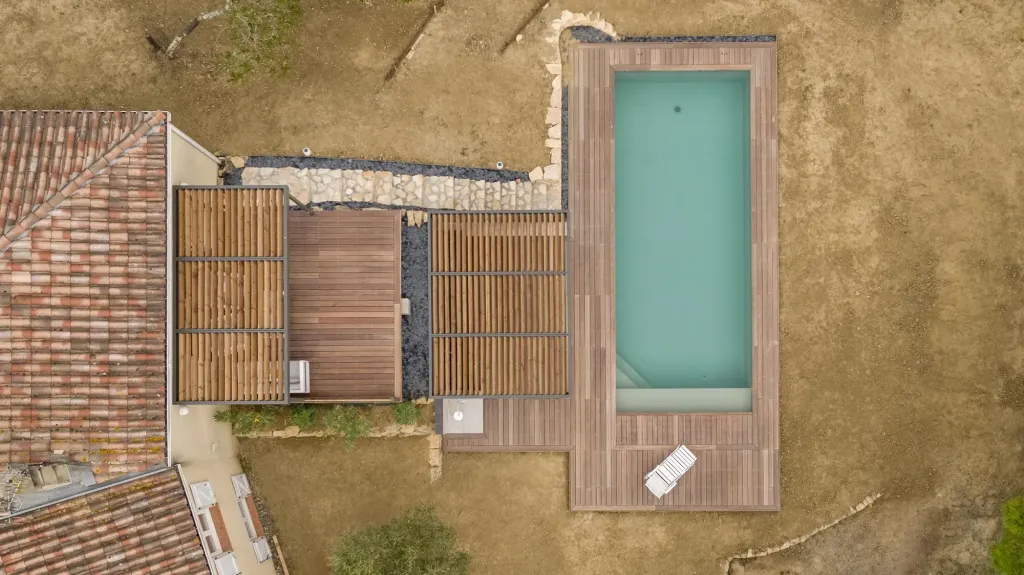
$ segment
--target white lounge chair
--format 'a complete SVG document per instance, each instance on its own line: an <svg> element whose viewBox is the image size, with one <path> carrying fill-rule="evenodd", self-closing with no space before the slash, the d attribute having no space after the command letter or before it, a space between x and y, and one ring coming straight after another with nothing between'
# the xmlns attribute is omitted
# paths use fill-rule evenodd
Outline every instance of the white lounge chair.
<svg viewBox="0 0 1024 575"><path fill-rule="evenodd" d="M645 484L648 490L659 499L671 491L676 485L679 479L696 463L696 456L685 446L680 446L653 470L645 475Z"/></svg>

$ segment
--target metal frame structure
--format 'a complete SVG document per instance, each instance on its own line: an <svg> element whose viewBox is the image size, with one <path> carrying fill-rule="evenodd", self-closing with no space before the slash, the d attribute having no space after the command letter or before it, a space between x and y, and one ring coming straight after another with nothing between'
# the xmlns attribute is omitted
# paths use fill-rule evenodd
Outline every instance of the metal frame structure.
<svg viewBox="0 0 1024 575"><path fill-rule="evenodd" d="M428 368L429 397L446 400L471 399L565 399L571 396L573 389L572 365L573 357L572 333L571 268L572 263L570 251L571 228L569 210L565 208L559 210L428 210L428 215L512 215L535 214L563 214L565 218L565 271L559 271L433 272L432 249L427 249L428 283L428 302L431 308L428 318L429 331ZM432 308L433 302L433 278L445 276L566 276L566 331L547 333L464 333L438 334L434 333ZM513 394L491 395L434 395L434 340L440 338L467 338L470 337L565 337L567 345L566 362L566 394ZM432 218L427 217L428 242L432 241Z"/></svg>
<svg viewBox="0 0 1024 575"><path fill-rule="evenodd" d="M169 248L173 255L174 273L173 277L175 298L172 302L173 341L169 343L174 365L173 397L171 402L175 405L285 405L290 404L289 341L289 297L288 215L290 208L291 193L288 185L239 185L207 186L177 185L173 187L175 213L171 216L173 223L169 240ZM179 291L177 267L178 262L198 262L201 261L225 261L245 262L282 261L283 290L283 328L248 329L179 329L177 325L178 309L177 295ZM177 349L177 335L190 333L283 333L283 353L282 365L283 399L279 401L259 400L213 401L194 401L182 402L178 400L178 386L180 377L179 360ZM282 193L283 205L282 214L283 256L273 257L178 257L177 252L179 220L177 210L179 209L178 192L185 190L234 190L279 189Z"/></svg>

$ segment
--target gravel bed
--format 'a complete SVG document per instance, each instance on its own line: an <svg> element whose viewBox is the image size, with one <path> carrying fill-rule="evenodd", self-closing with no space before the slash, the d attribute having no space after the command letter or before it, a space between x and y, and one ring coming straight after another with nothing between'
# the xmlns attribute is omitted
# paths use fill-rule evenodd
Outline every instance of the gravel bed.
<svg viewBox="0 0 1024 575"><path fill-rule="evenodd" d="M376 171L388 171L394 174L455 177L455 178L493 182L502 182L528 179L528 173L519 171L438 165L356 159L289 156L251 156L247 159L246 167L259 168L280 168L289 167L315 169Z"/></svg>
<svg viewBox="0 0 1024 575"><path fill-rule="evenodd" d="M570 27L571 36L579 42L590 43L629 42L635 43L654 42L758 42L773 42L777 39L775 35L723 36L651 36L645 37L623 36L616 40L607 34L595 28L587 26Z"/></svg>

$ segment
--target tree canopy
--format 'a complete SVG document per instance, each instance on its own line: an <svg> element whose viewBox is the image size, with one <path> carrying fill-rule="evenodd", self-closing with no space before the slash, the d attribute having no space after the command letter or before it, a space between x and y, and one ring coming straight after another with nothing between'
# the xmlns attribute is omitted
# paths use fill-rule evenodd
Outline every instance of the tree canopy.
<svg viewBox="0 0 1024 575"><path fill-rule="evenodd" d="M431 506L417 506L387 523L347 534L341 537L329 559L332 575L469 575L470 555L458 548L457 534L454 528L440 520Z"/></svg>

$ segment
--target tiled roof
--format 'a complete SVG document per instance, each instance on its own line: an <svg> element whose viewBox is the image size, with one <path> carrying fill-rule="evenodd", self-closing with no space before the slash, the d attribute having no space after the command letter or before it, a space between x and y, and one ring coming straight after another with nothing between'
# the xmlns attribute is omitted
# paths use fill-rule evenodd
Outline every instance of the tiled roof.
<svg viewBox="0 0 1024 575"><path fill-rule="evenodd" d="M157 474L91 493L15 517L6 525L0 524L0 575L44 574L197 574L209 571L183 486L175 468Z"/></svg>
<svg viewBox="0 0 1024 575"><path fill-rule="evenodd" d="M7 463L67 460L92 463L99 481L159 465L165 458L165 314L166 118L164 113L38 112L4 112L0 114L0 219L5 231L0 237L0 466Z"/></svg>

